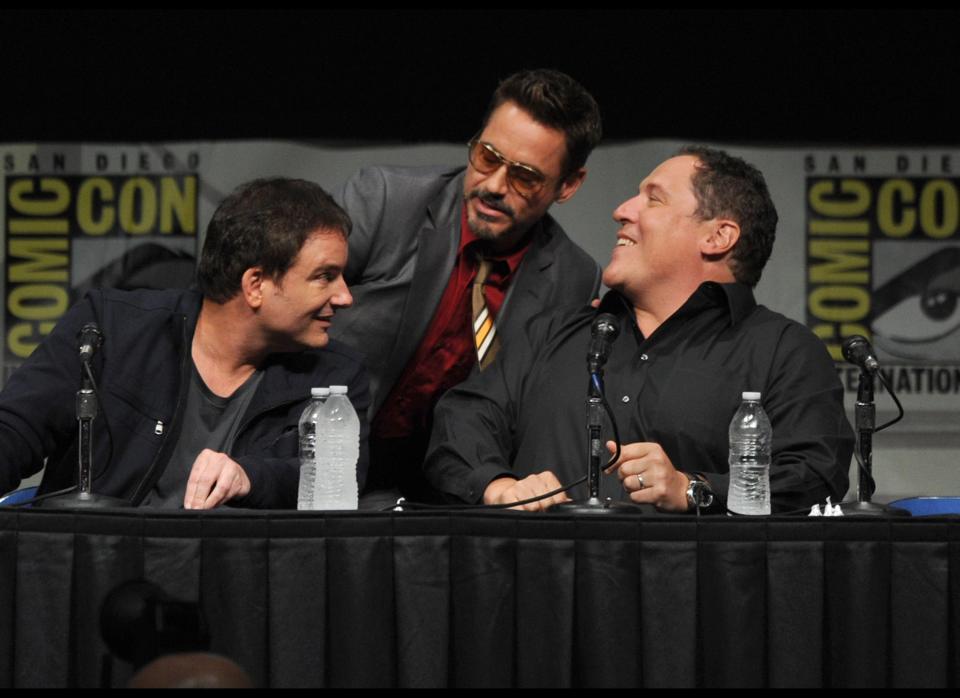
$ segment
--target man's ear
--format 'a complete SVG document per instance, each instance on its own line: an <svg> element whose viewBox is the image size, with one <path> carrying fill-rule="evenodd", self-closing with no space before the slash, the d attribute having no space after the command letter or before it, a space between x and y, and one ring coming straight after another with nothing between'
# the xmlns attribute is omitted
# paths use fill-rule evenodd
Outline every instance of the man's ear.
<svg viewBox="0 0 960 698"><path fill-rule="evenodd" d="M562 181L558 189L557 194L554 200L556 203L561 204L573 197L585 179L586 175L586 168L581 168Z"/></svg>
<svg viewBox="0 0 960 698"><path fill-rule="evenodd" d="M248 306L252 309L259 309L263 301L264 286L265 278L261 267L251 267L246 270L241 279L241 295Z"/></svg>
<svg viewBox="0 0 960 698"><path fill-rule="evenodd" d="M739 239L741 231L739 224L729 219L718 219L711 222L712 227L710 233L701 241L701 251L705 256L712 257L722 256L731 251Z"/></svg>

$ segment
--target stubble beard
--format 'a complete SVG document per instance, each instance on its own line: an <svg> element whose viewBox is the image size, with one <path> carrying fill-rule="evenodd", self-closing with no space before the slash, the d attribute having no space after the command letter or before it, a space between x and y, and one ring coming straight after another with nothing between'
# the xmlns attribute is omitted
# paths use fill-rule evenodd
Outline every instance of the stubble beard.
<svg viewBox="0 0 960 698"><path fill-rule="evenodd" d="M524 235L531 225L521 229L518 225L515 218L515 211L501 200L488 194L484 190L476 189L465 194L465 204L471 199L478 199L488 206L508 216L511 222L507 227L498 231L489 223L483 219L482 215L478 212L471 216L468 208L467 224L471 232L477 239L489 242L493 245L513 244Z"/></svg>

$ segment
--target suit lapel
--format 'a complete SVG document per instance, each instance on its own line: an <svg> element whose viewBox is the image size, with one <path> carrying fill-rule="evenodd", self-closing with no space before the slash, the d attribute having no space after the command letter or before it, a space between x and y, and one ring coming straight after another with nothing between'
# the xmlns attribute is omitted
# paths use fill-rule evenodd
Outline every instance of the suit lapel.
<svg viewBox="0 0 960 698"><path fill-rule="evenodd" d="M428 207L426 219L418 235L418 248L414 273L401 317L400 328L393 351L393 356L388 363L390 372L384 375L382 385L393 386L417 349L431 322L450 278L460 240L460 226L463 174L450 182ZM377 396L371 414L375 414L387 396L382 389Z"/></svg>
<svg viewBox="0 0 960 698"><path fill-rule="evenodd" d="M527 319L538 312L545 310L545 295L549 290L548 285L541 282L541 276L554 262L552 239L552 223L550 217L546 217L538 223L531 242L530 248L525 255L508 290L497 319L497 331L505 341L522 331Z"/></svg>

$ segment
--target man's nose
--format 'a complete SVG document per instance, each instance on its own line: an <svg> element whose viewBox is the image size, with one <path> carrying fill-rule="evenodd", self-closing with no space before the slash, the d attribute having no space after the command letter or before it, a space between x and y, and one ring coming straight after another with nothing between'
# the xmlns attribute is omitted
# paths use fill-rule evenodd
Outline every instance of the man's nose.
<svg viewBox="0 0 960 698"><path fill-rule="evenodd" d="M331 302L334 306L343 308L350 307L353 302L353 298L348 286L342 276L340 282L342 288L338 289L337 291L331 299Z"/></svg>
<svg viewBox="0 0 960 698"><path fill-rule="evenodd" d="M501 196L505 196L509 189L508 168L506 164L502 164L497 169L488 175L484 184L484 188L493 193Z"/></svg>
<svg viewBox="0 0 960 698"><path fill-rule="evenodd" d="M635 215L637 200L638 197L634 197L621 203L614 211L612 216L615 221L622 223L632 221Z"/></svg>

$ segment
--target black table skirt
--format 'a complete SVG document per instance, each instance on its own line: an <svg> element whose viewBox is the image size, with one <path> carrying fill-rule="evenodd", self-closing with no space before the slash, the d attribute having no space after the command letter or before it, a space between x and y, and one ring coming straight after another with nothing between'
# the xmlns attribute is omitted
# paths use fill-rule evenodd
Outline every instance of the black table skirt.
<svg viewBox="0 0 960 698"><path fill-rule="evenodd" d="M211 631L212 650L236 660L262 686L432 687L437 686L664 686L957 687L960 669L960 530L956 519L868 519L592 518L514 513L299 514L295 512L156 513L135 511L80 514L49 511L0 510L0 687L98 686L105 647L99 632L99 609L107 592L124 580L146 578L179 599L199 603ZM130 677L129 665L118 663L112 681L120 686Z"/></svg>

